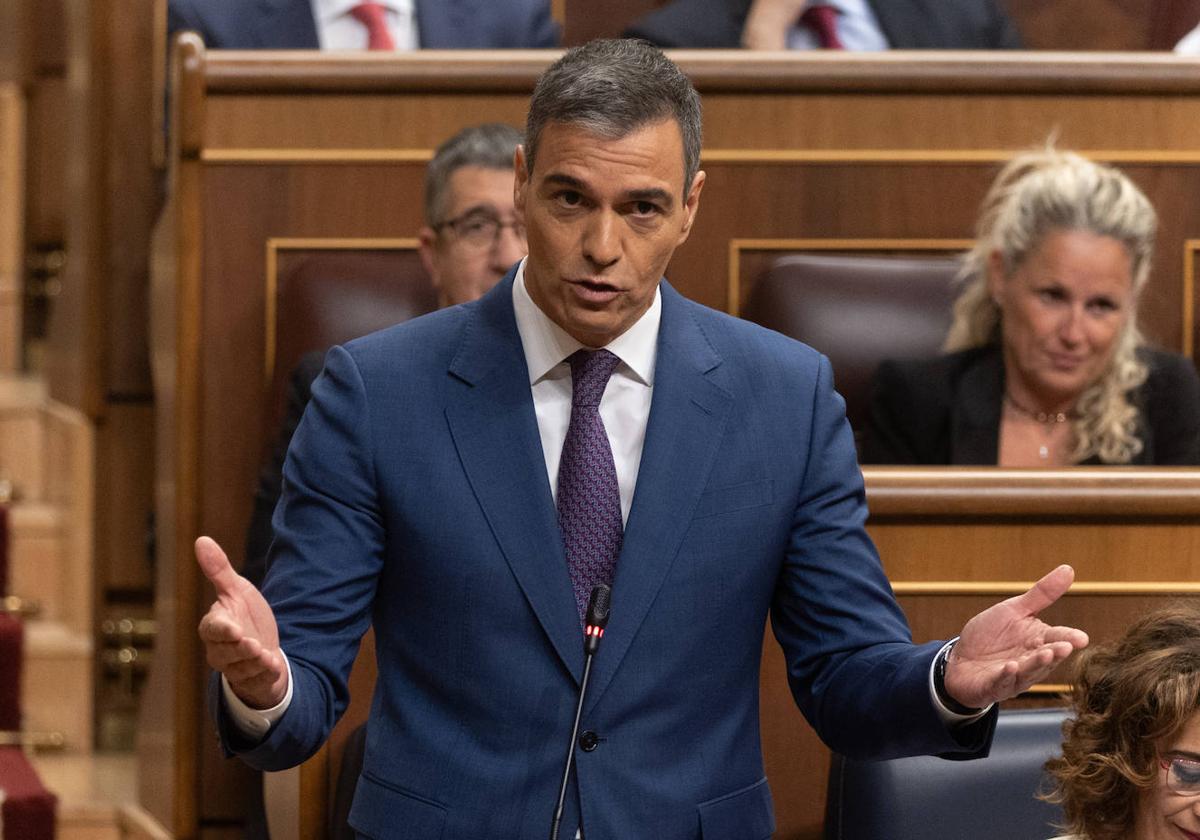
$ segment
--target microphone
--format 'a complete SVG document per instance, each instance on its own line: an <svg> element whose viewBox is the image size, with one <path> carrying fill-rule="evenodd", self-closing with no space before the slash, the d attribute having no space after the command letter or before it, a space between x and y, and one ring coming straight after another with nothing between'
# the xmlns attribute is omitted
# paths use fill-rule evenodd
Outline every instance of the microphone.
<svg viewBox="0 0 1200 840"><path fill-rule="evenodd" d="M611 603L611 588L602 584L593 588L588 605L586 620L584 649L587 656L591 657L598 651L600 640L603 636L609 617Z"/></svg>
<svg viewBox="0 0 1200 840"><path fill-rule="evenodd" d="M550 834L550 840L558 840L561 822L574 756L593 657L597 652L609 618L611 606L611 588L601 583L592 589L586 614L584 641L585 661L571 736L568 747L563 775Z"/></svg>

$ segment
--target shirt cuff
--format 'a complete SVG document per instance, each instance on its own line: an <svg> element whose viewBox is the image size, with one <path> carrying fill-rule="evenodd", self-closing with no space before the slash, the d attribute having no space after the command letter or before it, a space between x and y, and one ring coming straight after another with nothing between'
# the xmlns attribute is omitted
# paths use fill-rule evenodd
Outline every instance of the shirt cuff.
<svg viewBox="0 0 1200 840"><path fill-rule="evenodd" d="M990 705L975 713L967 715L959 714L946 707L938 696L934 680L934 672L939 660L957 640L957 637L944 644L933 659L929 670L928 681L929 692L939 717L948 728L955 728L975 722L988 714L994 704Z"/></svg>
<svg viewBox="0 0 1200 840"><path fill-rule="evenodd" d="M263 710L255 709L249 706L236 695L224 675L221 676L222 694L226 710L235 728L249 739L260 740L266 735L274 724L283 716L290 704L293 696L293 682L290 663L281 649L280 651L288 671L288 683L284 698L274 707Z"/></svg>

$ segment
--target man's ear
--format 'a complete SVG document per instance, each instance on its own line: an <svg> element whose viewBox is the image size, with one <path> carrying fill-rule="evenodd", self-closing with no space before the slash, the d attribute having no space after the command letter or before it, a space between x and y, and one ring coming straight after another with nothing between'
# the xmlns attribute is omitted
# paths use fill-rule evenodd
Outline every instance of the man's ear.
<svg viewBox="0 0 1200 840"><path fill-rule="evenodd" d="M439 264L436 248L437 233L428 226L423 226L420 230L418 236L418 252L423 265L432 282L434 287L440 289L441 283Z"/></svg>
<svg viewBox="0 0 1200 840"><path fill-rule="evenodd" d="M677 245L681 245L687 240L695 220L698 209L700 197L706 178L706 172L698 171L695 175L684 202L684 209L685 217Z"/></svg>
<svg viewBox="0 0 1200 840"><path fill-rule="evenodd" d="M525 194L528 187L529 175L527 170L524 146L518 143L514 153L514 206L518 214L524 217L525 207Z"/></svg>

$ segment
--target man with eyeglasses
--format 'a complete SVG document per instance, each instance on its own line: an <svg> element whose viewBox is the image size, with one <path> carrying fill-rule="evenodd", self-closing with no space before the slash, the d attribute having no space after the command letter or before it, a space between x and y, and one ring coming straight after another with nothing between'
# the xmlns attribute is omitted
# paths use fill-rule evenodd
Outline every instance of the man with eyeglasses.
<svg viewBox="0 0 1200 840"><path fill-rule="evenodd" d="M439 292L439 302L442 307L473 301L491 289L526 252L525 230L514 209L513 154L522 137L517 129L505 124L488 124L464 129L439 147L426 172L425 216L428 224L419 232L421 259Z"/></svg>
<svg viewBox="0 0 1200 840"><path fill-rule="evenodd" d="M526 252L525 230L514 209L513 153L522 139L521 133L509 124L493 123L467 127L439 145L426 171L424 208L426 224L419 232L419 256L437 291L440 308L476 300L492 288ZM312 384L322 370L323 352L305 354L289 376L287 406L276 444L260 475L251 522L247 532L246 559L242 574L254 584L260 585L266 574L267 553L273 536L271 518L280 494L282 466L290 440L310 399Z"/></svg>

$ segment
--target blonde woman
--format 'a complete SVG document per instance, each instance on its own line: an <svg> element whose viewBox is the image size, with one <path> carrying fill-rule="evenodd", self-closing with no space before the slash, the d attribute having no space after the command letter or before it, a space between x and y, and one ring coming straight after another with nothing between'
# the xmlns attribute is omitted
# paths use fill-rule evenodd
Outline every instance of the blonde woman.
<svg viewBox="0 0 1200 840"><path fill-rule="evenodd" d="M1153 208L1134 184L1120 172L1070 153L1050 149L1019 155L1003 169L984 200L974 248L966 254L960 277L962 286L942 356L929 360L883 362L875 377L864 463L990 464L1045 467L1078 464L1200 464L1200 381L1188 359L1147 347L1137 327L1137 305L1149 273L1157 221Z"/></svg>

